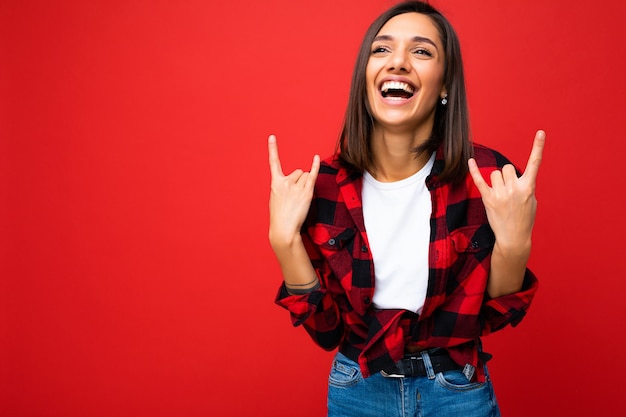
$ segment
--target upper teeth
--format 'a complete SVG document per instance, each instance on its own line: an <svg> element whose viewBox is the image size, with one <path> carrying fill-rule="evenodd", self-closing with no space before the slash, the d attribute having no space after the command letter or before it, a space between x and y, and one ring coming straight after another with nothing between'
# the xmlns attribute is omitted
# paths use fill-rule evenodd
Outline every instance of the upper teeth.
<svg viewBox="0 0 626 417"><path fill-rule="evenodd" d="M381 90L384 92L386 92L391 89L398 90L402 90L409 93L413 93L414 92L414 88L408 84L404 82L398 81L387 81L383 83Z"/></svg>

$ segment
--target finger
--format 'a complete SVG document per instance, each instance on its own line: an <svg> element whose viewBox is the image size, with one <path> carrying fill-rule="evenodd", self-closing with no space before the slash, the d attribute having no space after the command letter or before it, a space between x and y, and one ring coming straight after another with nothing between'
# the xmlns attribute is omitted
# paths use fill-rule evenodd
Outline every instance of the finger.
<svg viewBox="0 0 626 417"><path fill-rule="evenodd" d="M481 195L489 190L489 186L484 179L478 167L474 158L469 158L468 163L469 171L472 178Z"/></svg>
<svg viewBox="0 0 626 417"><path fill-rule="evenodd" d="M315 155L312 164L311 169L307 178L306 188L313 190L319 171L320 165L320 157L317 155Z"/></svg>
<svg viewBox="0 0 626 417"><path fill-rule="evenodd" d="M530 178L533 182L536 179L538 172L542 159L543 150L545 145L545 139L546 133L542 130L538 130L535 136L532 149L527 164L525 171L523 176Z"/></svg>
<svg viewBox="0 0 626 417"><path fill-rule="evenodd" d="M492 171L490 176L492 189L497 189L495 188L503 187L505 182L503 177L503 173L499 170L496 169Z"/></svg>
<svg viewBox="0 0 626 417"><path fill-rule="evenodd" d="M507 184L516 181L518 178L517 173L515 167L511 164L507 164L502 167L501 172L502 170L502 177L505 184Z"/></svg>
<svg viewBox="0 0 626 417"><path fill-rule="evenodd" d="M286 179L288 179L294 183L298 183L301 180L302 176L306 174L302 169L297 168L292 171L292 172L285 176ZM303 186L303 182L299 185Z"/></svg>
<svg viewBox="0 0 626 417"><path fill-rule="evenodd" d="M279 159L277 141L275 135L270 135L268 139L268 146L269 160L270 172L272 177L278 177L284 175L282 169L281 164Z"/></svg>

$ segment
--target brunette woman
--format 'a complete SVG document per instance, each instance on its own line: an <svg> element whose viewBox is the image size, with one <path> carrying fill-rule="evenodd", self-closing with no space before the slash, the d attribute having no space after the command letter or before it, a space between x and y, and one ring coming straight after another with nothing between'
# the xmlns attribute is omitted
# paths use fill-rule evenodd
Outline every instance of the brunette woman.
<svg viewBox="0 0 626 417"><path fill-rule="evenodd" d="M329 378L328 416L498 416L499 412L486 364L490 356L482 351L480 337L522 320L537 289L537 278L526 268L531 248L531 235L536 211L535 184L546 134L538 130L523 176L499 153L471 141L462 61L458 38L446 18L427 3L411 1L396 5L377 18L367 31L356 62L345 120L336 154L322 161L315 155L310 171L299 170L283 175L274 135L268 141L271 182L269 239L285 278L275 302L289 310L294 325L302 325L320 347L330 350L338 348Z"/></svg>

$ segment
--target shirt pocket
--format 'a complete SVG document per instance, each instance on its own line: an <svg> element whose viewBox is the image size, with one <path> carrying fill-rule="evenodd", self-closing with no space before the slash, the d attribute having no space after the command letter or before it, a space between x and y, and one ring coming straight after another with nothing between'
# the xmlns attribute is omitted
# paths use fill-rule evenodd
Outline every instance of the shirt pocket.
<svg viewBox="0 0 626 417"><path fill-rule="evenodd" d="M320 249L323 254L333 254L349 246L354 240L357 231L353 228L347 227L340 227L332 225L320 224L316 224L310 231L310 235L312 240Z"/></svg>
<svg viewBox="0 0 626 417"><path fill-rule="evenodd" d="M453 279L448 284L448 290L451 291L457 290L462 291L465 297L472 295L480 296L482 299L486 286L489 268L489 258L495 242L495 237L490 227L486 225L468 226L457 229L450 234L450 239L452 243L451 258L449 272L450 274L449 279Z"/></svg>
<svg viewBox="0 0 626 417"><path fill-rule="evenodd" d="M325 279L329 289L336 291L342 291L333 285L333 282L339 283L343 287L343 291L351 291L353 285L354 262L353 253L357 231L354 227L340 227L332 225L322 224L317 224L308 230L312 241L316 245L323 261L318 264L314 263L314 267L318 268L321 276ZM337 281L331 280L332 275Z"/></svg>
<svg viewBox="0 0 626 417"><path fill-rule="evenodd" d="M485 251L489 253L493 247L495 242L495 236L488 225L480 225L476 226L468 226L457 229L450 233L450 238L453 250L457 255L466 254L476 254Z"/></svg>

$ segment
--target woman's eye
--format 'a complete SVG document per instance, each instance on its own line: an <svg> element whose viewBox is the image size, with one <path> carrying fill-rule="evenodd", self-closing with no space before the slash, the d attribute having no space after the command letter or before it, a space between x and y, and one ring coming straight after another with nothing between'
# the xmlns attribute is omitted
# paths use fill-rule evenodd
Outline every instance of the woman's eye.
<svg viewBox="0 0 626 417"><path fill-rule="evenodd" d="M385 47L380 46L378 47L373 48L372 53L373 54L383 53L388 51L389 50Z"/></svg>
<svg viewBox="0 0 626 417"><path fill-rule="evenodd" d="M424 55L430 57L434 56L433 55L428 49L423 48L419 48L415 50L414 53L418 55Z"/></svg>

